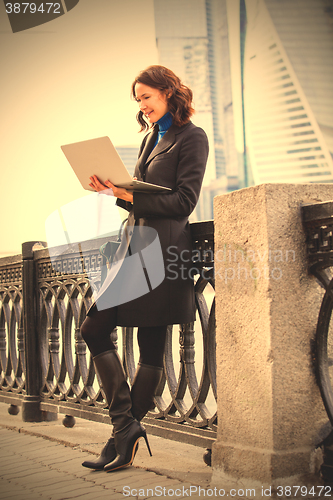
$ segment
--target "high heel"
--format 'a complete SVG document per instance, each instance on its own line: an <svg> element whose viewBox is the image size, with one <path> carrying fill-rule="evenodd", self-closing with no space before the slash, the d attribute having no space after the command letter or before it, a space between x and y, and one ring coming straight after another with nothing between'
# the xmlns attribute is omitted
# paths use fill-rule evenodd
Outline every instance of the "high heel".
<svg viewBox="0 0 333 500"><path fill-rule="evenodd" d="M142 436L145 440L150 456L152 455L147 436L146 431L140 423L134 420L129 425L120 431L115 433L115 444L118 454L114 461L104 467L104 471L110 472L124 468L132 464L137 450L137 443Z"/></svg>

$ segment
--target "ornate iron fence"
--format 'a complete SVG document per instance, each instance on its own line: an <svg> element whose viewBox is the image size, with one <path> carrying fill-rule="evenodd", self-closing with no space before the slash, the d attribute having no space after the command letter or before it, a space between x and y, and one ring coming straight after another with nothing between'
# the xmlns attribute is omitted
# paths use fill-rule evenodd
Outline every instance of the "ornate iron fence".
<svg viewBox="0 0 333 500"><path fill-rule="evenodd" d="M93 290L99 288L102 263L99 247L107 240L97 239L86 243L57 249L57 257L51 261L48 249L35 249L33 242L22 244L22 255L0 259L0 400L11 405L10 411L16 412L16 406L22 406L22 419L30 421L42 420L60 412L66 415L66 425L73 425L75 416L102 422L110 422L105 399L98 380L90 354L80 334L80 326L91 303ZM197 318L194 324L170 326L168 330L164 363L164 373L155 398L156 408L145 417L145 425L151 433L209 448L216 435L216 390L215 323L213 261L214 241L212 221L191 224L194 251L193 272L196 276L195 290L196 294ZM134 328L118 328L111 334L118 347L130 384L133 379L138 356ZM174 331L178 329L178 340Z"/></svg>
<svg viewBox="0 0 333 500"><path fill-rule="evenodd" d="M325 291L319 312L313 353L316 376L329 421L323 430L322 442L318 444L323 445L323 455L324 461L321 467L321 476L327 481L333 481L333 354L333 324L332 320L333 298L333 201L302 206L302 215L306 236L308 263L309 272L315 276Z"/></svg>

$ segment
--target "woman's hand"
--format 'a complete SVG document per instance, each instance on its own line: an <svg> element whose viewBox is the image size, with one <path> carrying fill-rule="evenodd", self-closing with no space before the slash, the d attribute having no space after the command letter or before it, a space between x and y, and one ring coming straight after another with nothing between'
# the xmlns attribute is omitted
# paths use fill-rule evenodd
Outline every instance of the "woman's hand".
<svg viewBox="0 0 333 500"><path fill-rule="evenodd" d="M105 194L112 196L114 195L112 190L99 180L97 176L95 174L88 179L91 181L89 185L91 187L97 192L100 192L105 191Z"/></svg>
<svg viewBox="0 0 333 500"><path fill-rule="evenodd" d="M113 191L114 196L123 200L126 201L133 203L133 193L123 188L120 188L115 186L109 181L105 181L105 185Z"/></svg>
<svg viewBox="0 0 333 500"><path fill-rule="evenodd" d="M111 182L107 180L104 184L100 181L96 175L93 175L90 179L91 183L88 185L91 187L97 192L101 192L103 191L107 194L112 196L113 195L116 197L124 200L133 203L133 194L125 189L114 186Z"/></svg>

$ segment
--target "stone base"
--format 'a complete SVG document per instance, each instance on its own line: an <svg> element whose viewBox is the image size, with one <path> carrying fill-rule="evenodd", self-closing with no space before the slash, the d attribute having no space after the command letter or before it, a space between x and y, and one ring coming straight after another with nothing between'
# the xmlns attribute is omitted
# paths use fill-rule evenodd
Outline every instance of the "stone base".
<svg viewBox="0 0 333 500"><path fill-rule="evenodd" d="M40 398L37 396L25 396L25 397L22 403L22 420L25 422L40 422L45 420L43 413L40 408Z"/></svg>
<svg viewBox="0 0 333 500"><path fill-rule="evenodd" d="M322 458L321 450L306 449L272 452L268 450L260 450L247 447L236 446L227 445L216 442L213 446L213 469L218 469L222 463L223 473L235 479L240 478L247 479L254 478L264 484L272 484L278 480L294 477L299 475L299 471L302 470L302 475L307 475L318 474Z"/></svg>
<svg viewBox="0 0 333 500"><path fill-rule="evenodd" d="M302 498L320 498L330 490L324 489L326 484L320 477L319 472L322 461L322 449L295 450L291 452L270 452L266 450L261 451L231 446L215 443L213 447L213 469L211 483L212 488L223 489L229 497L258 499L269 498L273 499ZM302 464L304 473L299 474L299 469Z"/></svg>
<svg viewBox="0 0 333 500"><path fill-rule="evenodd" d="M213 472L210 487L217 492L216 496L250 499L282 499L284 500L292 498L320 499L330 495L332 488L319 479L317 475L309 475L305 476L297 475L275 480L270 482L261 482L257 480L242 478L236 478L229 475L222 469L216 468Z"/></svg>

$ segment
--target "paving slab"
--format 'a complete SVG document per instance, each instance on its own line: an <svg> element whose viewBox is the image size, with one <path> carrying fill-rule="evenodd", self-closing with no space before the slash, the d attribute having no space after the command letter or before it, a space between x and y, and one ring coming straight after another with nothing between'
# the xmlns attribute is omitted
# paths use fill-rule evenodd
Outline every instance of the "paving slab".
<svg viewBox="0 0 333 500"><path fill-rule="evenodd" d="M209 485L211 477L211 468L205 465L203 458L204 449L191 445L170 440L149 434L149 441L152 449L153 457L150 457L144 442L140 443L134 464L136 468L141 468L181 480L190 481L203 487ZM82 452L91 454L92 459L99 453L110 435L111 425L76 418L76 425L72 428L63 427L61 414L57 421L35 423L22 421L21 412L17 415L8 415L9 405L0 402L0 426L12 429L24 434L39 436L48 440L50 449L56 445L64 444ZM8 437L5 441L11 447ZM19 438L18 435L15 444ZM86 459L86 456L82 460Z"/></svg>
<svg viewBox="0 0 333 500"><path fill-rule="evenodd" d="M22 421L20 414L15 416L7 414L8 406L0 402L0 500L76 500L97 500L107 498L115 500L135 497L124 494L129 489L146 491L150 487L150 495L141 495L140 500L151 497L156 487L174 489L183 484L199 484L203 487L209 485L211 470L202 462L203 449L153 436L149 437L154 455L151 459L144 445L139 448L135 461L136 465L112 474L83 468L81 464L86 459L98 455L110 433L110 425L76 419L76 426L69 429L64 427L60 421L34 423Z"/></svg>

